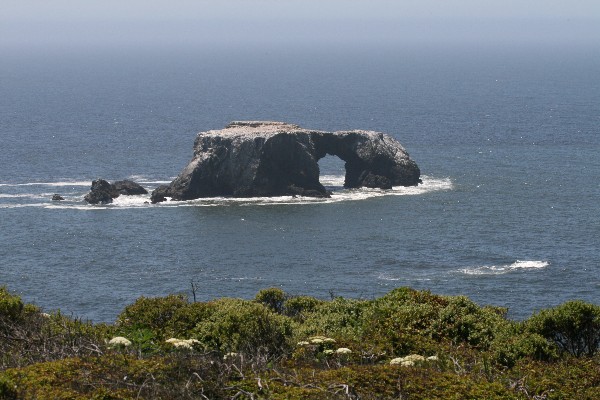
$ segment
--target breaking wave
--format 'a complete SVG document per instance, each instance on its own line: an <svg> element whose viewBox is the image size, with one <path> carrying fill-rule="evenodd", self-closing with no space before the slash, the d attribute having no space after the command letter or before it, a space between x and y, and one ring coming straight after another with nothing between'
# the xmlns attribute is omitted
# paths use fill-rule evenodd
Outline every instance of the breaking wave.
<svg viewBox="0 0 600 400"><path fill-rule="evenodd" d="M458 272L468 275L501 275L521 270L531 270L542 269L551 264L547 261L535 260L522 261L518 260L511 264L495 266L496 265L465 268L459 269Z"/></svg>

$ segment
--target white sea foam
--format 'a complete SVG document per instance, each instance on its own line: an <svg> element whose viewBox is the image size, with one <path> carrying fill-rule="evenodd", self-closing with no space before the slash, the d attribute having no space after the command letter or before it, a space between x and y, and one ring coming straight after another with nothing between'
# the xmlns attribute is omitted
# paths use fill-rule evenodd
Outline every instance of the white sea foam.
<svg viewBox="0 0 600 400"><path fill-rule="evenodd" d="M435 178L424 176L422 185L408 187L395 187L390 190L364 188L354 189L343 189L344 175L325 175L320 177L321 183L332 192L330 198L325 198L294 196L262 197L242 198L220 197L202 198L186 201L171 201L168 197L166 202L158 203L161 207L200 206L208 207L215 206L230 206L234 205L241 206L296 205L325 204L346 201L358 201L376 197L389 196L418 195L436 191L449 190L453 188L452 181L448 178ZM118 197L112 205L117 204ZM128 206L125 202L121 206ZM135 206L135 200L131 206Z"/></svg>
<svg viewBox="0 0 600 400"><path fill-rule="evenodd" d="M0 193L0 198L39 198L42 196L40 195L30 193L12 194Z"/></svg>
<svg viewBox="0 0 600 400"><path fill-rule="evenodd" d="M132 208L136 208L148 206L150 203L150 195L122 195L114 199L112 203L104 204L89 204L84 202L82 198L77 199L76 203L65 201L55 201L43 204L43 207L50 209L64 209L87 210L98 210L107 209L123 210Z"/></svg>
<svg viewBox="0 0 600 400"><path fill-rule="evenodd" d="M203 198L187 201L167 201L151 206L170 207L193 206L211 207L216 206L246 206L327 204L348 201L358 201L376 197L391 196L419 195L438 191L450 190L454 187L450 178L437 178L426 176L422 177L423 183L417 186L405 187L399 186L389 190L365 188L353 189L343 189L344 175L325 175L320 177L322 183L331 193L331 198L322 198L295 196L241 198L216 197L212 198ZM67 201L55 202L51 201L52 193L12 193L0 194L0 198L15 199L47 199L47 203L0 204L0 208L31 207L42 207L54 209L62 209L67 208L89 210L102 208L111 209L124 209L150 206L150 195L122 196L115 198L111 204L101 205L90 205L81 203L86 190L78 187L90 187L90 182L44 182L13 184L0 184L6 186L14 186L71 187L77 190L65 191L58 191ZM156 185L169 183L171 181L145 181L139 183L147 185Z"/></svg>
<svg viewBox="0 0 600 400"><path fill-rule="evenodd" d="M319 178L320 183L326 187L337 187L342 188L344 184L345 176L343 175L321 175Z"/></svg>
<svg viewBox="0 0 600 400"><path fill-rule="evenodd" d="M59 181L57 182L38 182L16 183L0 183L0 187L12 187L33 186L39 186L62 187L69 187L82 186L91 187L91 181Z"/></svg>
<svg viewBox="0 0 600 400"><path fill-rule="evenodd" d="M520 270L537 269L542 269L551 264L547 261L535 260L530 260L524 261L518 260L512 264L500 265L498 266L494 265L463 268L458 270L458 272L469 275L501 275Z"/></svg>
<svg viewBox="0 0 600 400"><path fill-rule="evenodd" d="M388 281L430 281L433 279L432 278L424 276L417 276L419 277L412 276L408 276L405 274L400 274L398 275L385 272L384 272L377 275L377 279L379 280Z"/></svg>
<svg viewBox="0 0 600 400"><path fill-rule="evenodd" d="M16 208L35 207L44 207L48 205L48 203L25 203L23 204L0 204L0 209L11 209Z"/></svg>
<svg viewBox="0 0 600 400"><path fill-rule="evenodd" d="M112 200L114 201L109 205L112 207L139 207L144 206L150 203L150 195L122 195Z"/></svg>

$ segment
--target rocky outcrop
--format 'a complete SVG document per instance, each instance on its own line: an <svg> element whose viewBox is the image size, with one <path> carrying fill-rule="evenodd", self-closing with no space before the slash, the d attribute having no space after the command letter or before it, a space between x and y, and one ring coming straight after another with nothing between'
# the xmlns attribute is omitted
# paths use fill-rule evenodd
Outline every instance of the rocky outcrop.
<svg viewBox="0 0 600 400"><path fill-rule="evenodd" d="M52 199L52 201L63 201L64 199L65 198L58 194L53 194Z"/></svg>
<svg viewBox="0 0 600 400"><path fill-rule="evenodd" d="M97 179L92 182L91 191L85 195L84 200L91 204L105 204L112 203L113 199L118 197L121 195L132 195L147 194L148 192L141 185L129 180L117 181L113 184L111 184L107 181L103 179Z"/></svg>
<svg viewBox="0 0 600 400"><path fill-rule="evenodd" d="M91 204L103 204L112 203L113 199L119 196L119 194L110 183L103 179L97 179L92 182L91 189L89 193L85 195L84 200Z"/></svg>
<svg viewBox="0 0 600 400"><path fill-rule="evenodd" d="M147 194L148 192L147 190L137 183L133 181L129 180L123 180L119 181L115 181L113 184L114 189L123 195L138 195Z"/></svg>
<svg viewBox="0 0 600 400"><path fill-rule="evenodd" d="M193 159L170 185L157 188L151 195L152 203L163 201L169 197L175 200L187 200L204 197L226 196L245 197L292 195L327 197L328 193L319 181L319 171L318 160L329 154L337 156L345 162L346 173L344 186L348 188L368 187L388 189L394 186L412 186L420 183L420 170L399 142L387 134L361 130L329 132L304 129L296 125L279 122L263 121L245 121L230 123L225 129L202 132L196 137Z"/></svg>

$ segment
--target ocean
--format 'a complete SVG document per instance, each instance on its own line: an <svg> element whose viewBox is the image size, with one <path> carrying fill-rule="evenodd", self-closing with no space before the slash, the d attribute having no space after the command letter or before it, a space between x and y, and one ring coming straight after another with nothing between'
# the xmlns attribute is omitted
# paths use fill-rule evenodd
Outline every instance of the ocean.
<svg viewBox="0 0 600 400"><path fill-rule="evenodd" d="M278 287L295 296L374 298L402 285L448 295L467 295L478 303L509 307L509 317L522 320L537 311L575 298L600 304L600 52L587 47L467 46L284 47L275 45L261 49L195 47L125 49L4 51L0 61L0 283L48 311L60 309L63 313L96 322L113 322L120 311L141 296L152 297L180 293L190 296L195 285L197 301L229 296L251 299L261 288ZM219 198L148 205L148 196L120 197L111 205L88 205L82 200L94 179L133 179L150 190L173 179L189 161L197 132L222 128L232 120L276 120L320 130L365 129L386 132L399 140L422 169L423 185L385 190L343 189L343 163L334 156L320 160L321 182L333 191L332 199L278 198L239 199ZM65 201L51 201L54 192L63 196Z"/></svg>

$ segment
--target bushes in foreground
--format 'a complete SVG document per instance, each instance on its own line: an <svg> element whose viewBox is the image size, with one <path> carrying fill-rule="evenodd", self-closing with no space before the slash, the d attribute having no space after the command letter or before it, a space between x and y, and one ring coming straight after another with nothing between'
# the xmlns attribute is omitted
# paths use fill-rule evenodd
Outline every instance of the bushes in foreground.
<svg viewBox="0 0 600 400"><path fill-rule="evenodd" d="M587 355L592 356L597 353L600 347L600 306L587 303L580 301L569 301L557 307L541 311L533 316L528 322L528 327L531 332L537 333L552 341L563 351L565 351L575 356Z"/></svg>
<svg viewBox="0 0 600 400"><path fill-rule="evenodd" d="M600 398L600 306L574 301L538 313L525 321L517 322L506 319L506 308L479 306L464 296L441 296L408 288L396 289L377 299L361 300L337 297L326 301L307 296L291 296L276 288L261 290L253 301L227 298L206 302L191 302L182 296L142 298L124 309L113 325L95 324L57 314L48 315L0 287L0 398L84 398L113 399L140 398L297 398L318 399L341 398L402 398L417 399L440 398Z"/></svg>
<svg viewBox="0 0 600 400"><path fill-rule="evenodd" d="M21 367L36 363L63 359L69 357L85 356L93 354L101 354L100 348L106 336L110 334L111 328L103 324L93 325L88 322L67 317L58 312L51 314L42 313L40 309L30 304L24 304L19 297L8 292L6 288L0 287L0 371L12 367Z"/></svg>

